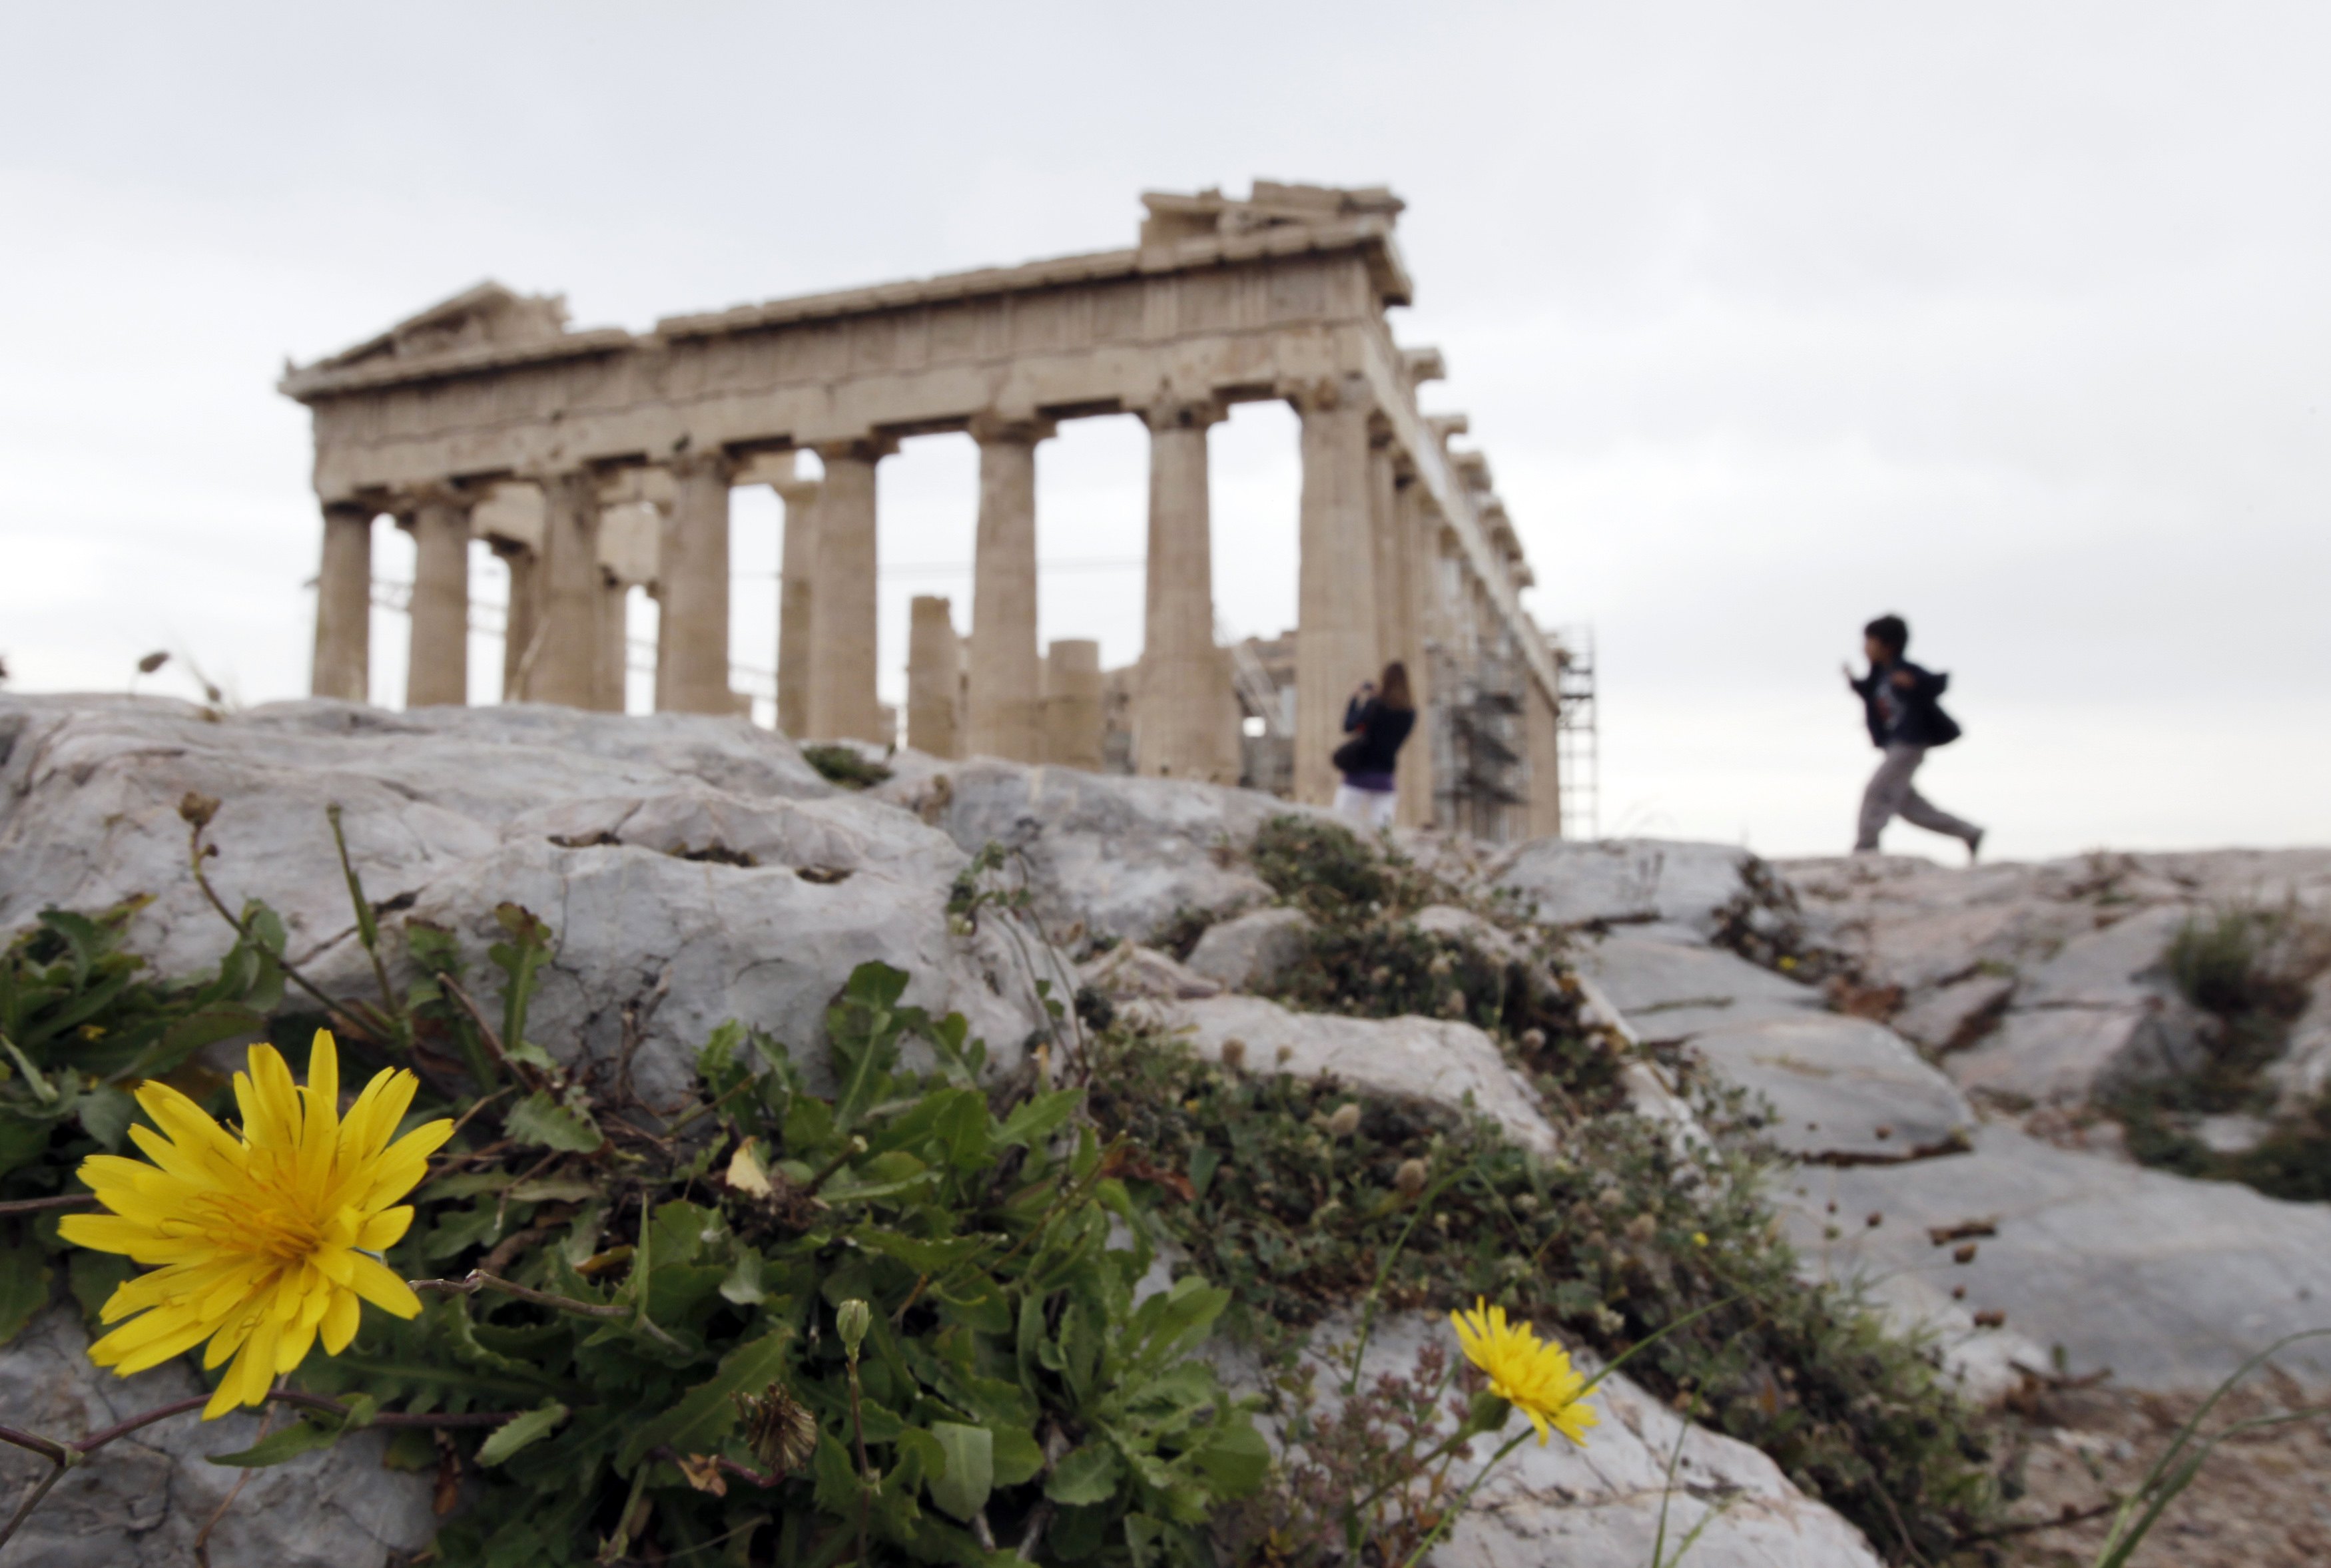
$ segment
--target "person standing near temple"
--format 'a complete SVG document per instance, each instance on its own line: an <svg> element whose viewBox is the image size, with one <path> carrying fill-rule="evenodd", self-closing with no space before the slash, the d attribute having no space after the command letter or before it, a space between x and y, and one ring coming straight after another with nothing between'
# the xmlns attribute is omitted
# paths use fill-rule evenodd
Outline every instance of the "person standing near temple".
<svg viewBox="0 0 2331 1568"><path fill-rule="evenodd" d="M1365 827L1385 828L1392 824L1396 799L1394 773L1398 751L1413 728L1416 715L1404 663L1395 660L1385 664L1379 683L1363 681L1347 703L1343 727L1347 738L1332 758L1343 778L1335 795L1334 811Z"/></svg>
<svg viewBox="0 0 2331 1568"><path fill-rule="evenodd" d="M1971 863L1978 857L1985 831L1936 807L1917 792L1912 781L1928 749L1959 739L1961 729L1941 708L1937 700L1948 685L1948 675L1931 671L1906 660L1908 628L1901 617L1889 613L1865 626L1865 652L1870 667L1866 677L1857 678L1849 664L1844 671L1849 687L1863 700L1869 734L1885 755L1866 789L1860 813L1856 854L1878 852L1881 830L1896 814L1918 826L1961 840L1967 846Z"/></svg>

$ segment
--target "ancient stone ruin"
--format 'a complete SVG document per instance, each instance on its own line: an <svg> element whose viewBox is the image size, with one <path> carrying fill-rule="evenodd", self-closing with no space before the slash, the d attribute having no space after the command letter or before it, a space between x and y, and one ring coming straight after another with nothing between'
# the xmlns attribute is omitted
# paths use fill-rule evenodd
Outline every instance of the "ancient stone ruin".
<svg viewBox="0 0 2331 1568"><path fill-rule="evenodd" d="M312 689L317 696L366 698L374 520L387 513L416 537L408 705L459 704L467 697L470 541L483 537L510 566L504 698L613 711L623 707L625 593L648 584L661 603L653 684L658 710L730 715L728 495L737 484L771 484L785 501L776 723L786 735L888 744L898 737L877 698L876 467L908 435L967 431L981 451L971 638L958 639L942 600L915 605L905 740L924 752L1093 768L1104 763L1104 679L1092 644L1037 645L1034 449L1067 419L1135 414L1151 432L1145 651L1127 687L1125 766L1146 775L1239 783L1242 717L1285 739L1296 800L1327 801L1346 693L1391 657L1407 661L1425 719L1401 772L1400 819L1504 839L1557 833L1557 651L1518 603L1532 574L1480 452L1450 449L1465 419L1422 413L1416 389L1445 374L1438 351L1398 346L1385 315L1413 292L1393 232L1403 204L1384 188L1337 189L1256 181L1249 198L1152 193L1133 248L663 318L651 332L568 328L563 301L483 283L336 356L286 372L281 389L312 410L324 530ZM1300 573L1291 717L1256 664L1216 644L1206 433L1233 403L1288 401L1301 415ZM823 478L796 479L794 453L815 451Z"/></svg>

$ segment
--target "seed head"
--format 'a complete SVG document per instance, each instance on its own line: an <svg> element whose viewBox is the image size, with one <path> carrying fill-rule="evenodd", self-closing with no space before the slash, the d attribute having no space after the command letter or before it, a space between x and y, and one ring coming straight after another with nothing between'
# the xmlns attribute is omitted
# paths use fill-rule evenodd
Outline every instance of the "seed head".
<svg viewBox="0 0 2331 1568"><path fill-rule="evenodd" d="M1359 1127L1362 1115L1360 1107L1355 1102L1347 1102L1337 1109L1328 1119L1328 1131L1337 1138L1347 1138L1354 1135Z"/></svg>

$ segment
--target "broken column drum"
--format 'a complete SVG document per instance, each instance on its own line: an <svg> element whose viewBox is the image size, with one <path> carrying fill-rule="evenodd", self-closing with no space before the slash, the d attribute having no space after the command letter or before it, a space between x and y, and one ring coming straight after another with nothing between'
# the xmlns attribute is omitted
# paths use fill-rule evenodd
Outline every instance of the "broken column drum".
<svg viewBox="0 0 2331 1568"><path fill-rule="evenodd" d="M1143 660L1129 682L1134 766L1145 773L1234 782L1240 745L1216 635L1205 432L1233 404L1280 399L1301 413L1304 473L1296 530L1302 549L1293 675L1295 794L1327 800L1345 697L1393 655L1405 660L1425 706L1419 738L1441 735L1446 700L1494 646L1549 705L1557 692L1551 649L1518 601L1529 574L1478 453L1450 449L1462 417L1422 413L1417 387L1445 374L1437 353L1398 346L1387 313L1413 291L1394 233L1403 204L1383 188L1336 189L1257 181L1250 195L1149 193L1137 244L1115 251L662 319L651 332L569 328L562 301L484 283L342 353L287 373L281 388L311 409L325 531L313 681L319 694L366 699L373 518L385 511L439 538L414 598L417 614L443 626L458 586L448 545L458 526L428 499L530 482L543 492L541 537L513 543L472 522L513 567L505 684L528 700L608 706L607 629L590 549L597 507L627 475L654 474L670 499L656 569L658 707L703 713L735 712L727 660L728 489L764 459L814 450L826 464L817 489L781 485L786 506L777 685L778 723L795 736L890 742L877 690L876 465L904 436L967 431L982 444L963 747L1028 761L1050 755L1037 642L1034 451L1061 419L1137 414L1152 434ZM1404 756L1403 821L1449 820L1464 782L1422 777L1438 738ZM417 664L412 701L455 701L452 652Z"/></svg>

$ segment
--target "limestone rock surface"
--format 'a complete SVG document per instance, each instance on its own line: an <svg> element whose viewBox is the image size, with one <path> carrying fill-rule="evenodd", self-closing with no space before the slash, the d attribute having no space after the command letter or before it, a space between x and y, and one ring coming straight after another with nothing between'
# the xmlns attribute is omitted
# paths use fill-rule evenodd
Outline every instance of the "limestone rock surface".
<svg viewBox="0 0 2331 1568"><path fill-rule="evenodd" d="M210 1463L207 1456L246 1449L257 1439L258 1417L243 1412L205 1422L191 1412L155 1423L103 1448L58 1483L6 1549L6 1562L46 1568L184 1568L194 1562L193 1541L242 1476L251 1478L209 1539L210 1560L216 1564L267 1564L269 1568L380 1568L392 1552L416 1552L434 1532L429 1475L384 1469L385 1434L366 1431L277 1466L250 1471ZM182 1361L124 1380L89 1364L81 1320L69 1307L53 1307L0 1351L0 1408L10 1425L52 1438L76 1440L153 1408L206 1392ZM0 1494L12 1512L25 1487L47 1473L47 1462L15 1448L0 1446Z"/></svg>
<svg viewBox="0 0 2331 1568"><path fill-rule="evenodd" d="M1546 1155L1559 1148L1559 1138L1537 1108L1534 1094L1486 1033L1468 1023L1410 1017L1374 1020L1292 1011L1270 1001L1249 996L1225 995L1157 1007L1154 1021L1181 1033L1193 1050L1210 1060L1222 1060L1227 1042L1241 1042L1236 1056L1249 1073L1285 1072L1303 1078L1329 1073L1358 1091L1453 1108L1467 1105L1497 1124L1524 1146Z"/></svg>
<svg viewBox="0 0 2331 1568"><path fill-rule="evenodd" d="M1506 851L1487 868L1490 885L1514 891L1539 922L1558 927L1602 921L1616 925L1651 924L1679 927L1704 937L1715 928L1717 912L1746 890L1741 873L1750 856L1737 847L1708 843L1644 840L1586 841L1537 838Z"/></svg>
<svg viewBox="0 0 2331 1568"><path fill-rule="evenodd" d="M1957 1086L1917 1054L1895 1031L1869 1021L1830 1014L1811 1014L1711 1029L1694 1036L1690 1048L1725 1078L1771 1101L1778 1118L1766 1133L1779 1147L1806 1159L1892 1163L1953 1147L1971 1133L1979 1118Z"/></svg>
<svg viewBox="0 0 2331 1568"><path fill-rule="evenodd" d="M1209 927L1191 954L1187 967L1233 991L1252 991L1267 987L1278 975L1301 957L1305 938L1316 925L1301 909L1280 906L1252 910Z"/></svg>
<svg viewBox="0 0 2331 1568"><path fill-rule="evenodd" d="M2282 1335L2331 1324L2331 1205L2281 1202L2234 1183L2200 1182L2053 1147L1997 1125L1976 1134L1974 1152L1898 1165L1798 1172L1790 1185L1792 1231L1804 1257L1836 1278L1916 1278L1942 1291L1965 1285L1967 1308L2005 1312L2005 1328L2044 1348L2061 1346L2074 1375L2110 1367L2117 1387L2204 1391ZM2277 1363L2315 1391L2331 1388L2331 1343L2294 1345ZM1995 1235L1949 1235L1970 1223L1995 1227ZM1956 1249L1972 1241L1975 1253L1965 1265L1952 1261ZM1861 1222L1869 1212L1884 1216L1875 1229Z"/></svg>
<svg viewBox="0 0 2331 1568"><path fill-rule="evenodd" d="M649 794L685 785L747 797L820 798L834 793L782 737L734 720L673 715L637 717L520 705L395 712L319 699L271 704L211 723L190 705L161 699L0 695L0 930L18 927L47 905L91 910L143 892L156 898L133 922L130 944L166 974L185 974L214 963L233 937L191 879L179 801L195 790L223 802L210 838L221 849L211 875L230 903L262 897L284 917L296 962L342 938L353 925L324 810L339 803L351 851L373 901L392 904L461 862L492 851L509 820L562 799Z"/></svg>
<svg viewBox="0 0 2331 1568"><path fill-rule="evenodd" d="M1571 962L1594 983L1603 997L1622 1013L1641 1039L1651 1041L1683 1041L1712 1028L1821 1012L1825 1005L1819 991L1720 949L1627 932L1614 932L1607 936L1580 940L1570 952Z"/></svg>
<svg viewBox="0 0 2331 1568"><path fill-rule="evenodd" d="M1024 855L1037 912L1056 938L1071 946L1087 938L1111 936L1145 942L1158 934L1180 910L1221 917L1269 900L1271 892L1242 859L1258 829L1271 816L1306 810L1268 794L1187 781L1109 774L981 759L908 769L871 794L918 813L970 854L993 841Z"/></svg>

